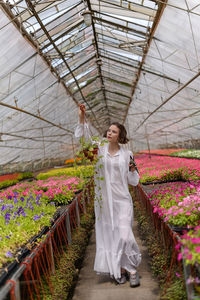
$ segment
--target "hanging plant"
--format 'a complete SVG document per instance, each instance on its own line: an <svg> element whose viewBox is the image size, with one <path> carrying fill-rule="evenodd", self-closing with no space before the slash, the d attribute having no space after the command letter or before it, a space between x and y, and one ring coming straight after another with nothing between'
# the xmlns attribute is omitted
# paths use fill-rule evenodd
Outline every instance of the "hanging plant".
<svg viewBox="0 0 200 300"><path fill-rule="evenodd" d="M81 147L79 151L77 152L76 157L88 160L91 162L95 162L97 161L98 151L98 147L100 143L100 142L98 137L92 137L92 139L86 142L85 139L85 137L82 137L80 140Z"/></svg>

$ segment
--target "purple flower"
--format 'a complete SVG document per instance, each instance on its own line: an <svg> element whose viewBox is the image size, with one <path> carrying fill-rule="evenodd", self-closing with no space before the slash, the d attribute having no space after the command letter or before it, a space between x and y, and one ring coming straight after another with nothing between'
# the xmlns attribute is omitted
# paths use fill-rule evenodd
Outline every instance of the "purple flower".
<svg viewBox="0 0 200 300"><path fill-rule="evenodd" d="M11 216L12 215L7 212L5 215L5 220L8 220L9 221Z"/></svg>
<svg viewBox="0 0 200 300"><path fill-rule="evenodd" d="M35 222L37 220L41 218L37 215L34 215L33 218Z"/></svg>
<svg viewBox="0 0 200 300"><path fill-rule="evenodd" d="M31 205L30 204L29 209L33 211L34 209L35 208Z"/></svg>
<svg viewBox="0 0 200 300"><path fill-rule="evenodd" d="M1 210L1 211L5 211L7 209L7 205L2 205Z"/></svg>
<svg viewBox="0 0 200 300"><path fill-rule="evenodd" d="M5 238L10 239L10 237L9 236L5 236Z"/></svg>
<svg viewBox="0 0 200 300"><path fill-rule="evenodd" d="M22 197L19 199L23 202L25 200L24 197Z"/></svg>
<svg viewBox="0 0 200 300"><path fill-rule="evenodd" d="M12 253L9 251L7 251L5 255L7 257L13 257Z"/></svg>
<svg viewBox="0 0 200 300"><path fill-rule="evenodd" d="M24 209L21 207L20 207L17 212L18 216L19 215L24 212Z"/></svg>
<svg viewBox="0 0 200 300"><path fill-rule="evenodd" d="M10 203L7 205L9 206L9 210L13 210L11 209L14 208L14 206Z"/></svg>
<svg viewBox="0 0 200 300"><path fill-rule="evenodd" d="M14 204L18 203L18 200L15 196L14 199Z"/></svg>

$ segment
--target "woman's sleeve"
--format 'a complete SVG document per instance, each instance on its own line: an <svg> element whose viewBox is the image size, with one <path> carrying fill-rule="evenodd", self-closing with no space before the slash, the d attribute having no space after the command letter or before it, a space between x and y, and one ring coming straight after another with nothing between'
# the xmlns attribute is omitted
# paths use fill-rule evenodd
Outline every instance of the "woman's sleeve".
<svg viewBox="0 0 200 300"><path fill-rule="evenodd" d="M136 171L131 172L133 171L128 171L128 184L132 185L133 186L137 186L139 182L140 177L137 171L135 170ZM130 156L134 157L133 156L133 154L130 150L129 156L129 160L130 160Z"/></svg>
<svg viewBox="0 0 200 300"><path fill-rule="evenodd" d="M86 140L89 140L91 137L89 132L89 128L87 123L81 124L83 123L79 123L78 125L77 123L74 134L76 138L80 138L84 136Z"/></svg>
<svg viewBox="0 0 200 300"><path fill-rule="evenodd" d="M128 171L128 184L133 185L131 186L136 186L138 185L140 176L139 175L137 171L135 170L134 172Z"/></svg>

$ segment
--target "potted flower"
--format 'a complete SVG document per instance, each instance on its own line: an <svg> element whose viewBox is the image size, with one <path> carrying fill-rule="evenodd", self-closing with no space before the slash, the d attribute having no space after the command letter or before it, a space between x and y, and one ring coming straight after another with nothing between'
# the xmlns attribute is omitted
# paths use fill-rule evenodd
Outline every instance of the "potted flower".
<svg viewBox="0 0 200 300"><path fill-rule="evenodd" d="M98 151L98 142L99 138L97 137L92 137L92 139L87 142L86 143L85 138L81 138L80 142L81 144L81 149L78 151L77 156L77 157L81 157L81 158L90 160L92 162L96 160L97 159Z"/></svg>

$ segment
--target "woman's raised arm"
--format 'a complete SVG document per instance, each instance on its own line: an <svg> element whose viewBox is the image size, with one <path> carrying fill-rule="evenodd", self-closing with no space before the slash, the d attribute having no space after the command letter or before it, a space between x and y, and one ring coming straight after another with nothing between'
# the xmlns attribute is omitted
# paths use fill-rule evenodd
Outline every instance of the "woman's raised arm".
<svg viewBox="0 0 200 300"><path fill-rule="evenodd" d="M79 104L79 122L80 124L84 124L85 122L85 105L83 104Z"/></svg>
<svg viewBox="0 0 200 300"><path fill-rule="evenodd" d="M87 122L85 122L85 105L83 104L79 104L79 110L78 114L79 116L79 120L78 124L77 124L75 129L75 133L74 133L76 138L86 137L85 138L85 140L87 140L91 139L91 136L89 132L89 128Z"/></svg>

